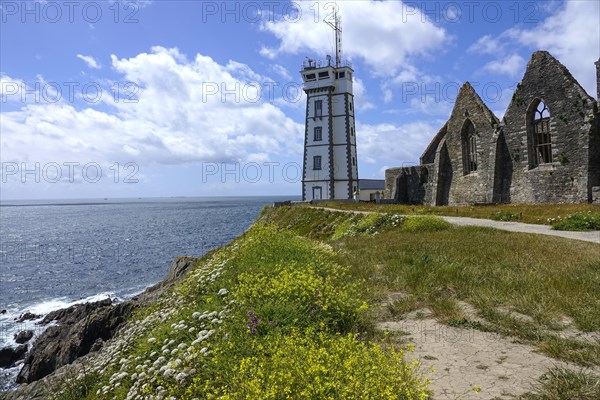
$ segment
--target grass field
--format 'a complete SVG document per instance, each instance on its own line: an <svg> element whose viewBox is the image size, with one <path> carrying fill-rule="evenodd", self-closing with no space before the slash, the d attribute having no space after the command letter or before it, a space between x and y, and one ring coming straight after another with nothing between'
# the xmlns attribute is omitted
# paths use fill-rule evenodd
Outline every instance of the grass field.
<svg viewBox="0 0 600 400"><path fill-rule="evenodd" d="M600 205L584 204L565 204L533 205L513 204L470 206L447 206L439 207L411 205L335 202L320 202L318 206L347 210L372 211L410 215L435 215L468 217L488 219L503 221L512 221L535 224L554 225L570 216L584 215L593 219L593 224L590 229L600 229ZM571 229L567 227L560 230L586 230L586 228L580 229Z"/></svg>

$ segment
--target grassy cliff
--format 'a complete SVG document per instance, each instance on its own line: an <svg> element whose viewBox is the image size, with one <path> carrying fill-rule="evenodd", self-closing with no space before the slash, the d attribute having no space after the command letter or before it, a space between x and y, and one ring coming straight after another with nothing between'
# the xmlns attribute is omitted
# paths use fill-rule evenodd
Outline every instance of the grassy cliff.
<svg viewBox="0 0 600 400"><path fill-rule="evenodd" d="M300 236L272 222L281 210L268 209L256 224L238 239L204 257L187 277L153 304L138 311L116 340L111 341L95 356L88 359L77 372L67 377L52 398L59 399L136 399L140 398L207 399L279 399L283 398L316 399L421 399L427 397L426 380L418 373L418 363L405 356L405 349L375 338L370 317L367 282L352 275L329 245Z"/></svg>
<svg viewBox="0 0 600 400"><path fill-rule="evenodd" d="M411 355L411 345L393 335L385 335L374 327L383 316L402 319L404 314L428 308L441 324L493 332L533 346L548 356L580 366L595 368L600 365L600 343L562 335L567 328L561 321L570 320L569 329L584 333L600 333L600 261L598 245L550 237L505 232L485 228L455 227L436 217L404 217L394 214L353 214L298 207L266 208L251 229L231 243L206 255L186 276L149 306L141 307L117 337L66 373L52 391L54 399L422 399L429 397L427 373ZM600 395L596 377L583 373L551 371L551 378L529 399L596 398ZM460 307L464 302L472 305L479 319L474 319ZM383 301L389 293L402 293L389 303Z"/></svg>

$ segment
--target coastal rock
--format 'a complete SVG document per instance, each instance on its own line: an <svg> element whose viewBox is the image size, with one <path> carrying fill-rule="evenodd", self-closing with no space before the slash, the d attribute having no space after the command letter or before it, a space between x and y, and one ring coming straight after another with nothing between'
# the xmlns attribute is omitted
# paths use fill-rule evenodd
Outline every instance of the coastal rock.
<svg viewBox="0 0 600 400"><path fill-rule="evenodd" d="M6 314L7 312L7 310L6 309L2 309L0 312L0 314Z"/></svg>
<svg viewBox="0 0 600 400"><path fill-rule="evenodd" d="M53 321L57 322L60 324L72 324L82 319L95 309L112 305L112 300L108 297L107 299L91 303L77 304L67 308L53 311L46 315L41 322L38 323L41 325L45 325Z"/></svg>
<svg viewBox="0 0 600 400"><path fill-rule="evenodd" d="M132 303L122 303L112 307L112 300L108 299L98 302L74 305L74 306L48 314L41 323L46 324L52 321L56 321L57 325L51 326L35 341L31 351L26 358L23 366L17 377L17 383L29 383L43 378L61 366L72 363L77 358L88 354L98 339L107 340L113 336L135 307Z"/></svg>
<svg viewBox="0 0 600 400"><path fill-rule="evenodd" d="M148 288L141 294L132 300L140 300L145 302L155 297L153 293L171 285L186 275L190 268L194 266L199 260L198 258L186 256L178 256L171 264L165 278L157 284Z"/></svg>
<svg viewBox="0 0 600 400"><path fill-rule="evenodd" d="M16 343L21 344L28 342L33 336L34 334L35 333L31 330L24 330L14 335L14 340L15 338Z"/></svg>
<svg viewBox="0 0 600 400"><path fill-rule="evenodd" d="M100 338L98 338L94 343L90 349L90 352L96 352L100 350L104 344L104 341Z"/></svg>
<svg viewBox="0 0 600 400"><path fill-rule="evenodd" d="M153 304L165 290L187 275L187 273L201 259L194 257L178 257L171 263L167 275L160 283L148 288L144 292L130 300L117 305L105 305L99 308L87 309L88 314L74 310L65 309L49 314L41 323L56 321L57 325L51 326L37 338L31 351L27 356L17 379L18 383L31 382L11 391L0 394L1 400L46 400L54 388L70 376L77 374L83 369L82 364L94 363L97 349L101 351L109 335L99 335L109 330L112 336L116 335L132 310L139 306ZM75 358L71 364L65 361L71 358ZM45 373L46 377L40 379Z"/></svg>
<svg viewBox="0 0 600 400"><path fill-rule="evenodd" d="M16 320L19 323L21 323L28 320L34 320L41 317L28 311L27 311L19 316Z"/></svg>
<svg viewBox="0 0 600 400"><path fill-rule="evenodd" d="M7 348L0 349L0 367L5 368L13 366L16 362L22 359L25 355L28 349L28 345L20 345L15 348L5 347Z"/></svg>

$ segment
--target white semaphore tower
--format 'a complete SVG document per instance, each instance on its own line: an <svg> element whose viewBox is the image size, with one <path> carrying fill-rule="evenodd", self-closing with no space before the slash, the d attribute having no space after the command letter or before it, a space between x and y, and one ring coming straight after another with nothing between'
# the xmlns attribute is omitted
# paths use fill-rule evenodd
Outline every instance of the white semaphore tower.
<svg viewBox="0 0 600 400"><path fill-rule="evenodd" d="M357 165L353 86L352 76L353 70L348 64L342 62L342 39L341 18L335 13L333 22L324 21L335 30L336 53L334 61L328 55L326 62L319 62L311 59L307 59L301 72L304 90L307 96L302 187L302 199L306 201L326 199L351 199L358 188L358 170Z"/></svg>

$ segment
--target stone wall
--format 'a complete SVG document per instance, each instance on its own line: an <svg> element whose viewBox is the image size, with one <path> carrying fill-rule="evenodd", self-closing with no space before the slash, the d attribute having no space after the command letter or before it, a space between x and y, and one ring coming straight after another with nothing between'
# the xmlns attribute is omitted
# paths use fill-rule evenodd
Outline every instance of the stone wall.
<svg viewBox="0 0 600 400"><path fill-rule="evenodd" d="M446 144L453 172L452 183L449 193L448 204L488 203L492 201L489 191L490 186L493 179L495 160L494 156L495 152L490 151L495 145L495 131L500 122L483 102L469 83L467 81L459 91L453 111L447 123ZM464 135L465 125L472 122L476 133L476 149L477 167L475 171L470 172L465 169L465 161L466 143Z"/></svg>
<svg viewBox="0 0 600 400"><path fill-rule="evenodd" d="M441 141L444 139L447 132L447 122L440 130L436 135L429 145L420 158L420 164L431 164L435 163L435 159L437 150Z"/></svg>
<svg viewBox="0 0 600 400"><path fill-rule="evenodd" d="M517 203L574 203L591 201L591 189L589 185L590 139L595 134L594 109L596 102L581 87L565 67L544 50L533 54L522 81L517 88L503 120L503 130L511 160L502 170L503 174L510 174L510 201ZM535 162L535 148L533 144L533 116L537 105L541 100L545 103L550 113L550 127L552 147L552 163Z"/></svg>
<svg viewBox="0 0 600 400"><path fill-rule="evenodd" d="M386 170L386 198L400 202L445 205L488 203L573 203L597 201L600 184L600 118L597 101L587 94L566 68L546 51L538 51L532 55L521 83L519 83L502 122L495 117L468 82L461 88L449 120L435 136L421 157L421 166ZM551 143L551 161L536 156L538 152L533 122L536 108L541 101L548 107L550 115L548 121ZM477 161L476 168L466 168L466 154L465 127L472 123L475 132ZM597 64L598 95L600 98L600 60ZM427 172L426 184L419 176L423 167Z"/></svg>
<svg viewBox="0 0 600 400"><path fill-rule="evenodd" d="M599 106L596 102L595 113L595 117L593 122L593 126L589 134L590 139L589 152L588 188L590 192L591 201L594 202L594 188L599 188L596 192L600 191L600 115L598 111ZM595 202L600 203L600 196Z"/></svg>
<svg viewBox="0 0 600 400"><path fill-rule="evenodd" d="M426 165L396 168L386 170L385 177L385 191L384 195L386 199L393 199L398 202L404 204L431 204L433 189L432 179L434 164Z"/></svg>
<svg viewBox="0 0 600 400"><path fill-rule="evenodd" d="M599 60L595 62L596 68L597 87L597 100L600 101L600 58Z"/></svg>

